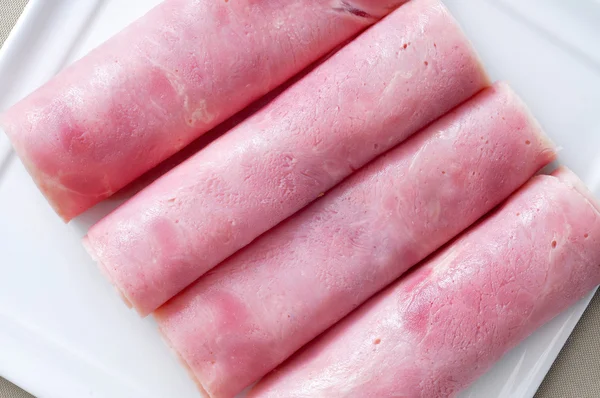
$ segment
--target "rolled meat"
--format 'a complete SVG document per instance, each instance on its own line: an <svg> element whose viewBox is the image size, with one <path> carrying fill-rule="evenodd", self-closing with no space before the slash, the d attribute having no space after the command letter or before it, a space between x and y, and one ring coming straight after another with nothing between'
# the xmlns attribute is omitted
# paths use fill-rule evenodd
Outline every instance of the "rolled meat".
<svg viewBox="0 0 600 398"><path fill-rule="evenodd" d="M600 282L600 216L597 203L576 176L565 168L550 176L538 176L510 198L507 203L450 245L349 316L256 386L249 396L253 398L356 397L453 397L488 369L505 353L543 324L577 301Z"/></svg>
<svg viewBox="0 0 600 398"><path fill-rule="evenodd" d="M488 89L348 179L314 204L264 235L255 242L223 263L154 313L161 331L210 397L230 397L265 374L415 264L452 238L500 202L554 158L553 146L542 134L536 122L531 119L524 105L506 85L500 84Z"/></svg>
<svg viewBox="0 0 600 398"><path fill-rule="evenodd" d="M0 122L36 183L59 215L67 221L112 194L245 106L285 81L341 43L375 22L406 0L289 0L285 1L263 0L209 1L167 0L82 59L66 69L49 82L2 115Z"/></svg>
<svg viewBox="0 0 600 398"><path fill-rule="evenodd" d="M321 195L331 187L378 155L402 141L422 127L487 86L488 79L470 44L443 5L437 0L415 0L406 4L363 34L282 94L265 108L151 185L90 229L85 242L88 249L123 295L143 315L148 314L223 260Z"/></svg>

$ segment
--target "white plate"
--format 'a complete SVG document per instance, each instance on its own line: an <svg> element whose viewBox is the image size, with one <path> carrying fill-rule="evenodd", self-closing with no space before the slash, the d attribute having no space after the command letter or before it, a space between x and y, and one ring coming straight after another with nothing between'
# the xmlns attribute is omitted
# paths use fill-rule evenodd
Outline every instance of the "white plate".
<svg viewBox="0 0 600 398"><path fill-rule="evenodd" d="M40 397L73 398L96 397L119 398L190 398L198 396L194 385L161 340L152 319L141 320L125 307L82 248L79 241L89 223L116 205L108 201L66 227L53 213L9 148L6 138L0 133L0 374ZM579 174L593 191L600 194L600 114L597 109L600 98L600 30L593 25L600 19L600 3L596 0L569 2L562 0L446 0L449 6L475 44L494 78L508 80L527 102L553 139L564 148L561 152L562 160ZM43 82L67 64L78 58L156 4L160 0L53 0L32 0L0 55L0 109L4 109ZM532 397L553 361L589 302L591 295L537 332L509 354L465 393L462 398Z"/></svg>

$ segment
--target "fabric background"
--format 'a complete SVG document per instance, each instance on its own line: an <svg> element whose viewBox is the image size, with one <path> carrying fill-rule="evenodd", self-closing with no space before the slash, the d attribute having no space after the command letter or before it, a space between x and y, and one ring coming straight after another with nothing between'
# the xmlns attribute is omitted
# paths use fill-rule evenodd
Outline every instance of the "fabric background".
<svg viewBox="0 0 600 398"><path fill-rule="evenodd" d="M24 391L5 380L0 377L0 398L32 398L33 396Z"/></svg>
<svg viewBox="0 0 600 398"><path fill-rule="evenodd" d="M29 0L0 0L0 47L1 47L28 1Z"/></svg>
<svg viewBox="0 0 600 398"><path fill-rule="evenodd" d="M600 295L597 294L557 359L534 398L600 398ZM0 47L1 47L29 0L0 0ZM0 398L32 398L33 396L22 390L0 377Z"/></svg>

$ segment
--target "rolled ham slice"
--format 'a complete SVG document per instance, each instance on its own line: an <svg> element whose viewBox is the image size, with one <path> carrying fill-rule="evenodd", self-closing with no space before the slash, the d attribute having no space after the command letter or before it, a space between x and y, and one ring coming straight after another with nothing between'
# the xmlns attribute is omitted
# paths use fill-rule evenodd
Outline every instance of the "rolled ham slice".
<svg viewBox="0 0 600 398"><path fill-rule="evenodd" d="M269 232L219 266L158 310L155 315L163 334L190 369L209 397L230 397L265 374L415 264L470 225L524 183L538 170L554 158L553 146L542 134L522 103L506 85L500 84L486 90L408 141L363 169L306 209Z"/></svg>
<svg viewBox="0 0 600 398"><path fill-rule="evenodd" d="M597 203L576 176L562 168L552 176L537 176L498 210L425 263L381 293L321 337L258 385L249 396L254 398L355 397L453 397L488 369L505 353L543 324L577 301L600 282L600 216Z"/></svg>
<svg viewBox="0 0 600 398"><path fill-rule="evenodd" d="M115 192L204 133L297 73L302 69L379 19L407 0L289 0L285 1L257 0L213 1L167 0L85 57L66 69L41 88L6 112L0 120L21 159L37 184L57 213L67 221Z"/></svg>
<svg viewBox="0 0 600 398"><path fill-rule="evenodd" d="M282 94L265 108L154 183L90 229L85 245L126 299L143 315L148 314L223 260L324 193L328 189L381 153L391 148L488 85L488 79L472 47L446 9L438 0L417 0L409 2L363 34Z"/></svg>

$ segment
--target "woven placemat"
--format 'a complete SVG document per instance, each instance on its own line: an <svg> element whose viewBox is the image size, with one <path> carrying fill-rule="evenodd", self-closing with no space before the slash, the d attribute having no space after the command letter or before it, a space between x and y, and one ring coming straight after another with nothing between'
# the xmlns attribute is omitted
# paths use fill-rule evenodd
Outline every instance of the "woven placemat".
<svg viewBox="0 0 600 398"><path fill-rule="evenodd" d="M12 28L21 14L25 6L28 2L28 0L0 0L0 48L8 36Z"/></svg>
<svg viewBox="0 0 600 398"><path fill-rule="evenodd" d="M34 398L33 396L0 377L0 398Z"/></svg>

